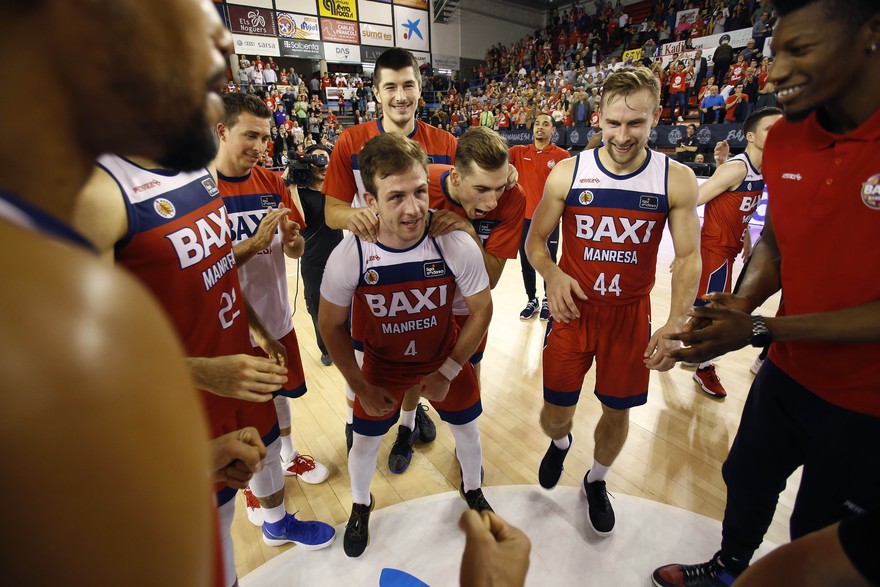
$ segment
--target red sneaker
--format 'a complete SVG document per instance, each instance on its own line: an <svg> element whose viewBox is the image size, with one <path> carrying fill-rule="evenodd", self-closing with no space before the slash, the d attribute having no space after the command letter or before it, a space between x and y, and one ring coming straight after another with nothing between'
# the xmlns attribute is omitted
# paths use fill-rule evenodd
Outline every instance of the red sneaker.
<svg viewBox="0 0 880 587"><path fill-rule="evenodd" d="M248 487L243 490L245 499L247 516L250 522L255 526L262 527L264 520L261 506L257 498L256 498Z"/></svg>
<svg viewBox="0 0 880 587"><path fill-rule="evenodd" d="M693 378L706 393L713 396L723 398L727 396L727 392L722 385L715 371L714 364L704 368L698 368L694 373Z"/></svg>

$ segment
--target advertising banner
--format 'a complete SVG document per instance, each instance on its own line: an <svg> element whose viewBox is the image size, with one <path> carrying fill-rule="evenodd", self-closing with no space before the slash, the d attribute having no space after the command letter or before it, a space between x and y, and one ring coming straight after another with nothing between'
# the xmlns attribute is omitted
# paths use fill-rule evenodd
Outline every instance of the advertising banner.
<svg viewBox="0 0 880 587"><path fill-rule="evenodd" d="M454 71L461 69L460 60L460 56L433 54L432 59L432 64L435 69L446 69Z"/></svg>
<svg viewBox="0 0 880 587"><path fill-rule="evenodd" d="M276 17L279 37L288 38L316 40L320 40L320 31L319 22L317 17L283 12L278 12Z"/></svg>
<svg viewBox="0 0 880 587"><path fill-rule="evenodd" d="M315 60L323 59L322 43L318 41L299 39L288 39L282 38L280 41L281 56Z"/></svg>
<svg viewBox="0 0 880 587"><path fill-rule="evenodd" d="M380 47L364 45L361 45L361 55L363 63L375 63L382 52L383 52L387 49L384 47Z"/></svg>
<svg viewBox="0 0 880 587"><path fill-rule="evenodd" d="M236 54L243 55L241 54L267 56L280 57L279 39L276 37L267 37L237 34L232 34L234 51Z"/></svg>
<svg viewBox="0 0 880 587"><path fill-rule="evenodd" d="M276 10L315 15L317 14L317 6L315 0L275 0L275 6Z"/></svg>
<svg viewBox="0 0 880 587"><path fill-rule="evenodd" d="M276 25L275 16L273 11L259 8L228 5L228 9L229 23L231 32L249 35L276 36Z"/></svg>
<svg viewBox="0 0 880 587"><path fill-rule="evenodd" d="M339 44L328 42L324 42L324 58L327 62L344 63L361 63L360 46L356 45Z"/></svg>
<svg viewBox="0 0 880 587"><path fill-rule="evenodd" d="M361 22L359 27L361 42L377 46L390 47L394 47L393 27L380 25L370 24Z"/></svg>
<svg viewBox="0 0 880 587"><path fill-rule="evenodd" d="M321 32L321 37L324 41L328 41L357 44L360 42L359 33L359 28L357 23L340 20L320 18Z"/></svg>
<svg viewBox="0 0 880 587"><path fill-rule="evenodd" d="M428 10L429 6L427 0L394 0L394 4L416 8L424 10Z"/></svg>
<svg viewBox="0 0 880 587"><path fill-rule="evenodd" d="M250 7L255 7L269 9L273 9L272 0L227 0L227 4L233 4L242 5Z"/></svg>
<svg viewBox="0 0 880 587"><path fill-rule="evenodd" d="M361 22L370 22L383 24L392 23L392 9L390 4L390 0L386 2L366 0L359 0L358 4L359 14L359 18Z"/></svg>
<svg viewBox="0 0 880 587"><path fill-rule="evenodd" d="M429 52L430 48L428 12L396 5L393 8L394 13L395 41L398 46L413 51Z"/></svg>
<svg viewBox="0 0 880 587"><path fill-rule="evenodd" d="M348 20L357 20L357 11L356 0L320 0L319 5L319 16L336 18Z"/></svg>

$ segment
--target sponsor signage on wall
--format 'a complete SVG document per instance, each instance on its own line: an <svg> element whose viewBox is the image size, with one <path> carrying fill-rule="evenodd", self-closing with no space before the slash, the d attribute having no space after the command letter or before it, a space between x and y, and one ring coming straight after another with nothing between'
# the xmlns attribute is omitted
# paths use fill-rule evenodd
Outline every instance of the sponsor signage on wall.
<svg viewBox="0 0 880 587"><path fill-rule="evenodd" d="M227 0L227 4L234 4L247 6L252 7L271 9L273 9L272 0Z"/></svg>
<svg viewBox="0 0 880 587"><path fill-rule="evenodd" d="M324 58L327 62L346 63L360 63L361 59L360 46L356 45L340 44L328 42L324 42Z"/></svg>
<svg viewBox="0 0 880 587"><path fill-rule="evenodd" d="M431 60L431 57L429 53L423 52L411 51L415 59L419 66L430 64Z"/></svg>
<svg viewBox="0 0 880 587"><path fill-rule="evenodd" d="M428 10L428 0L394 0L394 4L399 5Z"/></svg>
<svg viewBox="0 0 880 587"><path fill-rule="evenodd" d="M360 23L360 32L361 42L386 47L394 47L393 27L364 23Z"/></svg>
<svg viewBox="0 0 880 587"><path fill-rule="evenodd" d="M356 0L319 0L319 14L324 17L329 17L350 20L357 20L357 13Z"/></svg>
<svg viewBox="0 0 880 587"><path fill-rule="evenodd" d="M430 51L429 35L429 22L428 12L407 7L394 5L393 9L394 15L395 39L397 46L414 51Z"/></svg>
<svg viewBox="0 0 880 587"><path fill-rule="evenodd" d="M232 33L234 52L239 55L245 54L250 55L271 56L276 57L280 57L279 38L237 34Z"/></svg>
<svg viewBox="0 0 880 587"><path fill-rule="evenodd" d="M360 41L358 23L326 18L320 18L321 34L321 38L326 41L358 44Z"/></svg>
<svg viewBox="0 0 880 587"><path fill-rule="evenodd" d="M359 8L359 19L363 22L369 22L385 24L392 22L392 11L390 1L386 2L380 2L368 0L359 0L358 6Z"/></svg>
<svg viewBox="0 0 880 587"><path fill-rule="evenodd" d="M275 8L281 11L285 11L315 15L317 12L316 4L315 0L275 0Z"/></svg>
<svg viewBox="0 0 880 587"><path fill-rule="evenodd" d="M250 35L276 36L276 25L274 11L248 6L240 6L228 5L228 11L230 30L234 33L238 33Z"/></svg>
<svg viewBox="0 0 880 587"><path fill-rule="evenodd" d="M317 60L323 58L322 45L319 41L299 39L289 39L281 38L280 45L281 56L288 57Z"/></svg>
<svg viewBox="0 0 880 587"><path fill-rule="evenodd" d="M694 50L699 49L708 50L713 49L720 45L722 38L726 38L733 48L745 47L748 40L752 38L751 34L752 30L751 27L739 30L701 37L691 39L691 44ZM668 56L688 50L685 45L685 41L677 41L679 42L666 43L660 47L660 56Z"/></svg>
<svg viewBox="0 0 880 587"><path fill-rule="evenodd" d="M317 17L289 13L279 12L277 15L278 37L302 39L320 40L320 29Z"/></svg>
<svg viewBox="0 0 880 587"><path fill-rule="evenodd" d="M456 56L446 55L434 54L432 58L432 66L436 69L460 70L460 57Z"/></svg>
<svg viewBox="0 0 880 587"><path fill-rule="evenodd" d="M361 55L363 63L375 63L380 55L387 49L385 47L381 47L365 45L361 45Z"/></svg>

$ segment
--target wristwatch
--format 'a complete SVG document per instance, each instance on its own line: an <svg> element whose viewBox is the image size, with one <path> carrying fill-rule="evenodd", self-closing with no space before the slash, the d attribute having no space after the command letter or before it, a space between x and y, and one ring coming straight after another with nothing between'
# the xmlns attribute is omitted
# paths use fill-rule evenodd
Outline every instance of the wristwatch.
<svg viewBox="0 0 880 587"><path fill-rule="evenodd" d="M770 345L773 341L773 336L766 324L764 317L759 315L751 316L752 322L752 331L747 341L751 346L761 348Z"/></svg>

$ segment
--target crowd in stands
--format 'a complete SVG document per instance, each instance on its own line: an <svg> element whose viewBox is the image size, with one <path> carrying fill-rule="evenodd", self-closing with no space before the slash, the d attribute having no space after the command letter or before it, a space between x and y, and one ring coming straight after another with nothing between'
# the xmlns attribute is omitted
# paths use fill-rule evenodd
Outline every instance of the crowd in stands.
<svg viewBox="0 0 880 587"><path fill-rule="evenodd" d="M474 68L472 83L462 92L449 82L446 92L423 92L427 97L437 96L437 108L421 110L421 119L459 135L469 126L484 125L500 130L530 129L537 113L550 113L556 126L597 126L597 109L603 79L613 70L623 66L648 66L661 81L664 112L661 123L684 122L689 116L694 123L741 123L752 107L775 104L774 87L766 81L771 59L762 54L764 41L771 34L775 15L767 0L710 0L701 3L678 0L653 1L649 19L633 23L624 7L599 0L596 14L589 15L579 4L553 15L548 26L507 47L497 44L488 51L485 64ZM752 38L744 49L736 50L726 40L716 52L712 67L699 50L692 54L693 38L752 27ZM684 41L684 54L675 55L666 66L658 55L658 47L670 41ZM699 16L692 22L675 22L678 11L697 8Z"/></svg>
<svg viewBox="0 0 880 587"><path fill-rule="evenodd" d="M497 130L530 130L537 113L550 113L556 126L597 127L602 80L612 71L623 66L648 66L661 82L663 113L660 123L741 123L753 108L775 105L775 87L766 81L772 58L764 54L764 41L771 35L776 16L768 0L652 0L649 17L635 23L620 2L597 1L595 14L588 14L580 2L553 14L548 25L508 47L499 43L488 50L484 64L474 68L472 79L458 83L424 66L418 116L423 121L460 136L469 126L487 126ZM237 74L239 83L229 82L228 90L252 93L262 97L274 112L271 146L264 165L278 167L285 165L289 149L303 150L313 143L332 145L341 130L339 116L350 116L354 125L377 117L380 107L373 95L371 80L356 73L316 73L307 81L291 67L286 71L271 59L241 57ZM709 62L700 50L693 51L692 39L751 27L751 40L739 50L723 39ZM663 43L684 41L684 50L665 64L660 56ZM676 16L680 10L699 10L693 23ZM328 99L328 88L339 88L338 98Z"/></svg>

